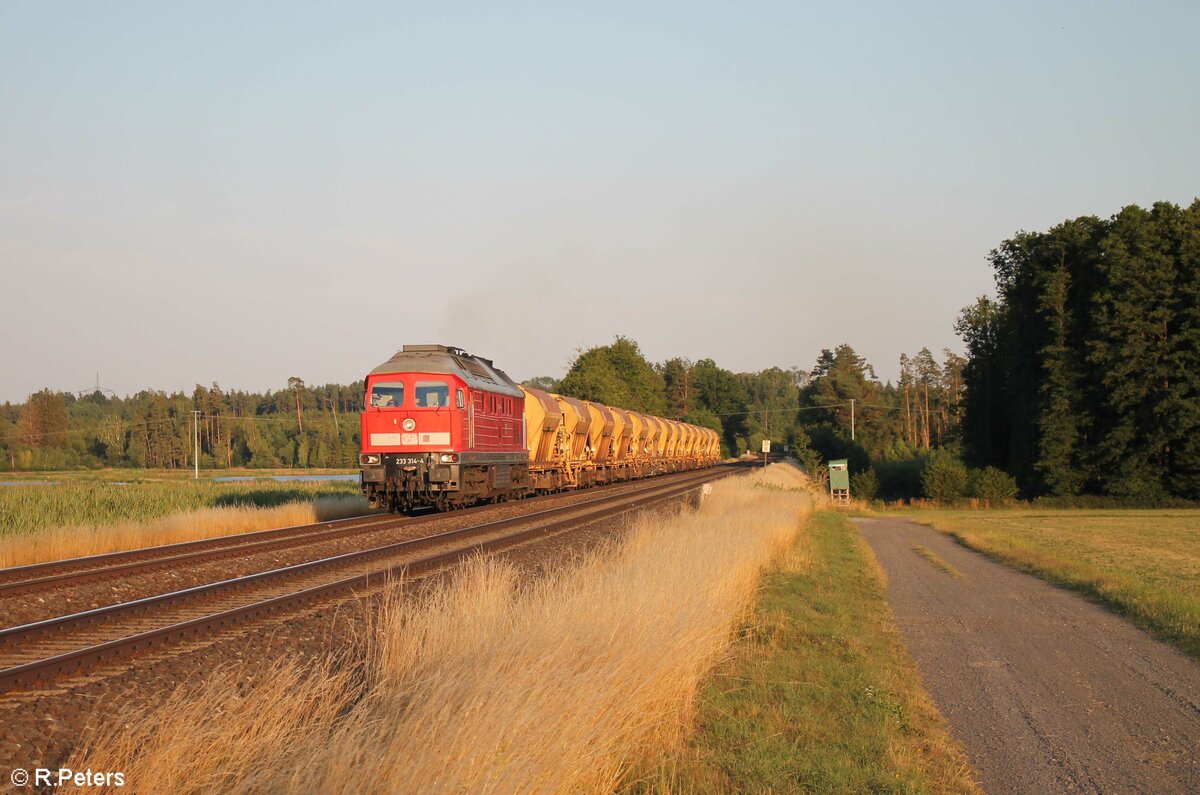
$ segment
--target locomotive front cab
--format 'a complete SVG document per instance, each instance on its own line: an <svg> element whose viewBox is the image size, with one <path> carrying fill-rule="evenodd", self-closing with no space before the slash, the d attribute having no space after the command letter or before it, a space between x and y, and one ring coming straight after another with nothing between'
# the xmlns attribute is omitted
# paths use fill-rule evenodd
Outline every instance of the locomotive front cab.
<svg viewBox="0 0 1200 795"><path fill-rule="evenodd" d="M464 448L467 401L466 385L449 373L374 373L367 378L365 404L362 416L362 445L360 459L363 492L373 507L386 507L390 510L405 510L415 506L443 502L461 486L458 451Z"/></svg>
<svg viewBox="0 0 1200 795"><path fill-rule="evenodd" d="M483 501L498 501L530 492L528 457L523 430L523 394L514 382L488 360L449 345L407 345L367 375L361 430L360 466L362 491L372 506L397 511L426 505L444 509L462 508Z"/></svg>

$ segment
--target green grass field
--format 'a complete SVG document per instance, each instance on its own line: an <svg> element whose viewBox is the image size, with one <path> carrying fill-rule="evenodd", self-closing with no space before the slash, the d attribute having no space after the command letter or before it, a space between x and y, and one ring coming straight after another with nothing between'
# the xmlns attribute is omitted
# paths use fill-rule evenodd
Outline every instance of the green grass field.
<svg viewBox="0 0 1200 795"><path fill-rule="evenodd" d="M980 511L924 510L895 512L951 535L962 543L1000 561L1060 585L1074 588L1116 609L1142 627L1170 641L1192 655L1200 658L1200 510L1039 510L1017 509Z"/></svg>
<svg viewBox="0 0 1200 795"><path fill-rule="evenodd" d="M141 522L205 508L247 506L272 507L294 502L312 502L317 496L358 494L358 483L345 481L309 483L262 480L233 483L216 483L210 480L191 481L178 479L117 483L102 479L79 478L43 485L0 487L0 537L34 533L51 528L104 525L133 521Z"/></svg>
<svg viewBox="0 0 1200 795"><path fill-rule="evenodd" d="M668 792L977 792L962 751L947 733L942 720L926 694L893 622L884 591L882 575L866 547L842 515L825 511L814 516L798 550L803 566L785 560L779 571L768 574L757 606L734 653L699 694L698 728L685 751L638 789Z"/></svg>
<svg viewBox="0 0 1200 795"><path fill-rule="evenodd" d="M50 470L25 471L21 470L0 470L0 481L37 482L47 481L56 482L92 481L117 482L170 481L193 480L194 471L190 468L178 469L104 468L100 469ZM233 468L227 469L203 469L199 472L201 481L222 477L242 477L267 478L278 475L288 476L297 475L352 474L358 471L351 468L286 468L264 469Z"/></svg>

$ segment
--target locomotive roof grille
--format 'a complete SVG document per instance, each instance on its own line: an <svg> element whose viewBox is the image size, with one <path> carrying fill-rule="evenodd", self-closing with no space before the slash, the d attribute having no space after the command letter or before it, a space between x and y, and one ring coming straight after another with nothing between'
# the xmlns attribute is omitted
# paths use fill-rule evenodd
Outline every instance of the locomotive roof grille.
<svg viewBox="0 0 1200 795"><path fill-rule="evenodd" d="M474 388L519 397L523 394L513 381L501 370L495 367L491 360L470 354L460 348L434 344L417 344L404 346L386 362L372 370L371 374L417 371L445 373L457 376Z"/></svg>

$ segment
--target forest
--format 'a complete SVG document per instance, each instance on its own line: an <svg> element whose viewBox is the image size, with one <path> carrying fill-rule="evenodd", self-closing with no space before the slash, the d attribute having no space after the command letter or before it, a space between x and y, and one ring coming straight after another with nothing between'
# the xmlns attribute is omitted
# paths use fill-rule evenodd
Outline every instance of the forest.
<svg viewBox="0 0 1200 795"><path fill-rule="evenodd" d="M1161 201L1148 210L1130 205L1106 220L1091 216L1068 220L1042 233L1021 233L1004 242L989 256L995 275L997 298L981 298L963 311L956 326L969 354L965 372L964 455L974 464L995 466L1014 475L1026 495L1104 495L1153 503L1172 498L1200 499L1200 200L1185 208Z"/></svg>
<svg viewBox="0 0 1200 795"><path fill-rule="evenodd" d="M881 382L871 365L846 343L822 350L809 369L772 367L758 372L733 372L709 358L649 362L633 339L617 336L611 344L580 351L564 376L531 378L527 385L703 425L719 432L728 456L756 450L764 437L784 446L815 468L828 458L849 458L858 493L885 497L984 498L1096 496L1157 504L1200 497L1200 209L1200 200L1185 208L1163 202L1148 210L1132 205L1107 219L1090 216L1065 221L1045 232L1020 232L990 252L997 296L977 298L954 322L967 356L952 351L899 353L897 382ZM22 404L0 405L0 469L21 470L111 467L190 468L194 420L200 439L202 469L355 466L364 384L310 386L292 377L285 388L258 394L197 385L191 394L144 391L130 397L39 391Z"/></svg>
<svg viewBox="0 0 1200 795"><path fill-rule="evenodd" d="M363 402L364 384L308 386L299 378L291 378L286 389L268 393L225 392L216 383L208 388L197 385L192 394L145 391L123 398L97 391L83 395L41 390L21 405L0 405L0 467L25 470L49 470L98 467L185 468L193 466L193 433L199 434L201 469L354 466L359 446L359 415Z"/></svg>

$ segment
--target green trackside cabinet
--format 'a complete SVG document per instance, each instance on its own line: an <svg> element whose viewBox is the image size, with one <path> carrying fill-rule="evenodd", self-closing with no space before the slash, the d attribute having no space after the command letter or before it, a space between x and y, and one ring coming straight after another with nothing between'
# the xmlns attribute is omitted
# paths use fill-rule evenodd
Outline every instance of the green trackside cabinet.
<svg viewBox="0 0 1200 795"><path fill-rule="evenodd" d="M830 493L833 503L848 503L850 498L849 488L850 488L849 480L848 459L838 459L828 461Z"/></svg>

